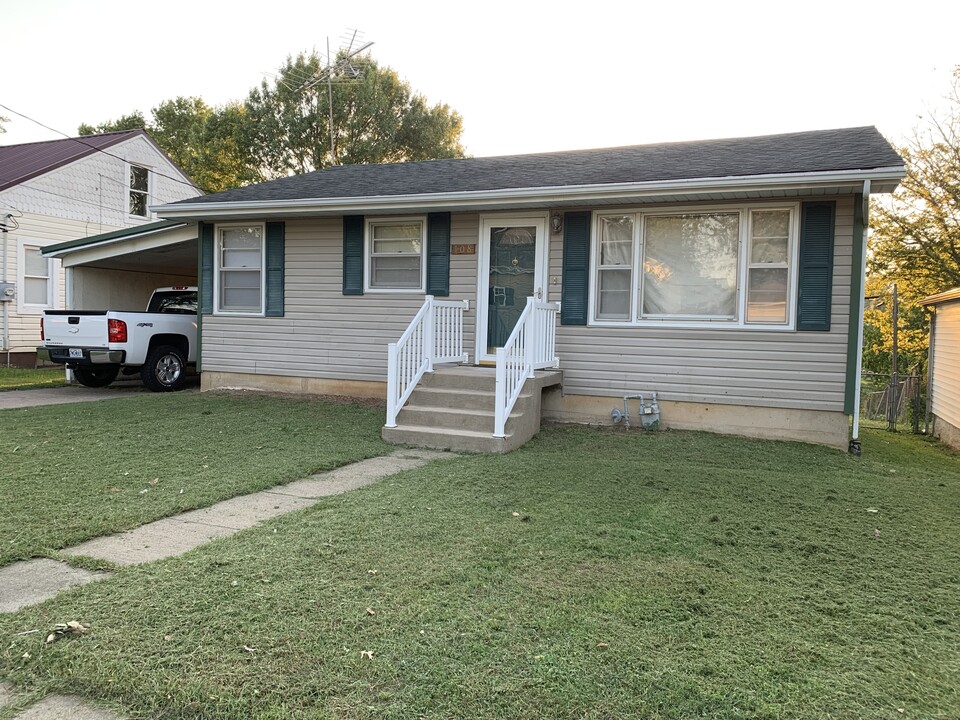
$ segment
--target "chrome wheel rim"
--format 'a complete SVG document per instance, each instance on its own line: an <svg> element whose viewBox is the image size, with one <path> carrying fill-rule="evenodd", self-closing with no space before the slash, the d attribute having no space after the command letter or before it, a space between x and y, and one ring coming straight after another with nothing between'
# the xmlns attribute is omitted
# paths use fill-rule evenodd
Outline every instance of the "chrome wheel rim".
<svg viewBox="0 0 960 720"><path fill-rule="evenodd" d="M159 381L165 385L172 385L178 380L182 372L182 364L178 356L171 354L163 356L157 363L156 372L156 376Z"/></svg>

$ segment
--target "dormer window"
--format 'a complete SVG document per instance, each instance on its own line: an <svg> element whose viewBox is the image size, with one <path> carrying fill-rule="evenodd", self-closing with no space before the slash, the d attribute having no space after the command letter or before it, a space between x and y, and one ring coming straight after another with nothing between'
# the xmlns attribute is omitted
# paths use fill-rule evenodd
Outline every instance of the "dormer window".
<svg viewBox="0 0 960 720"><path fill-rule="evenodd" d="M149 172L147 168L131 164L129 167L130 171L129 178L129 214L141 217L148 217L148 202Z"/></svg>

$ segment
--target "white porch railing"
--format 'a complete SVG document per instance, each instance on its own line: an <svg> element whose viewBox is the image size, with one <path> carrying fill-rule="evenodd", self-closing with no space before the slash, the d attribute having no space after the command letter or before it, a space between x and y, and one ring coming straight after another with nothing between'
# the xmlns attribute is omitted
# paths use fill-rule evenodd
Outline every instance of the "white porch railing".
<svg viewBox="0 0 960 720"><path fill-rule="evenodd" d="M397 415L425 372L433 372L433 363L452 362L466 362L467 356L463 349L463 314L469 307L469 300L455 301L437 300L429 294L414 319L396 343L389 343L388 348L387 410L386 427L396 427Z"/></svg>
<svg viewBox="0 0 960 720"><path fill-rule="evenodd" d="M528 296L527 304L507 342L496 353L496 396L494 437L505 437L505 424L521 392L526 379L533 377L535 370L550 367L559 367L559 360L556 354L556 316L559 311L559 304L539 302Z"/></svg>

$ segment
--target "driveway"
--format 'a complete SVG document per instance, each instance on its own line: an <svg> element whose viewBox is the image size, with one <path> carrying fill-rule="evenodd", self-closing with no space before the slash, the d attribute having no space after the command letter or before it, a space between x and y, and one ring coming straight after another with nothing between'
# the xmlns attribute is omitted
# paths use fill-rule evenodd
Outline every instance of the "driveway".
<svg viewBox="0 0 960 720"><path fill-rule="evenodd" d="M6 391L0 393L0 410L47 405L74 403L137 396L150 393L138 379L119 380L105 388L89 388L78 385L72 385L64 387ZM180 392L199 391L199 376L195 375L187 378L186 388Z"/></svg>

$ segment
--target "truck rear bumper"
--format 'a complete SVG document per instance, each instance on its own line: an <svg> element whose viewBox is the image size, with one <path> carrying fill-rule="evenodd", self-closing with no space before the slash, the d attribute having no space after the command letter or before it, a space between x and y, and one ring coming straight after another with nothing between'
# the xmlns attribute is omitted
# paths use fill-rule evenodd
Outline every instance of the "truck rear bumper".
<svg viewBox="0 0 960 720"><path fill-rule="evenodd" d="M111 350L99 348L79 348L57 347L53 348L37 347L37 359L49 362L73 365L123 364L126 352L122 350ZM80 351L79 357L76 351Z"/></svg>

